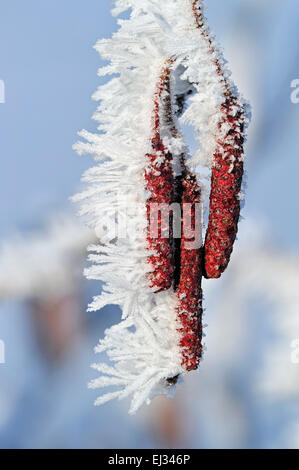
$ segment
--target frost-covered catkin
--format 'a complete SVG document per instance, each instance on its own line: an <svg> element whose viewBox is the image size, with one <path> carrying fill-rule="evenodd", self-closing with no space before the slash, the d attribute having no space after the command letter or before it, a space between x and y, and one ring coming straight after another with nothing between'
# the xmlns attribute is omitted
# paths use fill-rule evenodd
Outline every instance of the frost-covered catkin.
<svg viewBox="0 0 299 470"><path fill-rule="evenodd" d="M148 248L153 253L149 256L148 261L153 268L153 272L149 273L150 282L150 286L156 292L168 289L172 286L174 270L174 261L172 225L167 217L163 217L163 207L167 212L174 199L174 188L173 159L172 155L163 142L160 131L161 126L172 125L172 114L170 98L170 87L171 61L168 61L161 73L154 98L153 126L152 151L146 157L148 161L145 171L146 189L151 194L147 201L147 218L148 222L147 233Z"/></svg>
<svg viewBox="0 0 299 470"><path fill-rule="evenodd" d="M240 213L240 197L244 167L244 156L245 124L247 123L246 106L235 93L233 84L229 80L224 71L219 57L214 57L215 49L204 21L202 5L199 0L193 0L193 10L197 27L206 41L222 87L224 100L219 107L220 119L218 124L217 145L213 158L209 214L209 221L204 248L204 275L208 278L219 278L228 265L237 233Z"/></svg>
<svg viewBox="0 0 299 470"><path fill-rule="evenodd" d="M180 273L179 282L176 291L178 299L178 329L181 336L180 341L180 345L182 353L182 366L188 371L195 370L198 368L202 353L202 290L201 286L202 274L202 247L200 242L201 238L201 219L200 215L201 205L201 192L196 180L196 176L188 171L184 165L181 180L181 204L183 212L182 223L182 232L180 250Z"/></svg>
<svg viewBox="0 0 299 470"><path fill-rule="evenodd" d="M160 394L171 394L179 376L198 367L202 352L202 299L201 280L203 271L210 277L216 277L227 264L235 235L239 209L238 193L243 171L243 127L247 123L242 111L243 103L229 78L229 72L212 36L202 13L202 0L114 0L115 6L113 12L116 16L130 9L130 18L119 20L119 29L111 39L98 41L96 48L109 64L100 70L100 75L112 75L111 79L97 90L94 96L100 103L94 117L99 122L98 133L80 132L85 141L75 145L77 152L93 154L97 164L83 175L89 187L75 198L81 205L81 213L100 236L101 244L91 247L90 266L86 271L87 278L104 281L103 292L94 298L88 309L98 310L107 305L119 305L122 311L121 322L107 330L96 349L96 353L106 353L110 364L101 363L93 366L102 375L90 383L91 388L115 387L95 400L98 405L115 398L132 397L130 412L135 413L140 406ZM206 167L212 171L211 211L204 256L201 239L202 229L199 215L202 205L207 209L206 186ZM160 209L169 211L173 202L182 213L180 240L174 237L171 217L165 221ZM193 125L198 146L193 155L189 154L180 132L180 124ZM129 227L125 235L123 220L126 214ZM226 220L218 219L220 206Z"/></svg>
<svg viewBox="0 0 299 470"><path fill-rule="evenodd" d="M226 128L224 137L219 140L219 146L214 156L215 159L212 170L209 221L204 249L205 276L208 278L219 278L228 265L237 233L240 213L240 195L244 170L243 157L244 157L243 148L244 139L243 135L244 123L244 113L236 101L235 97L228 95L226 103L222 106L223 116L223 121L222 126Z"/></svg>

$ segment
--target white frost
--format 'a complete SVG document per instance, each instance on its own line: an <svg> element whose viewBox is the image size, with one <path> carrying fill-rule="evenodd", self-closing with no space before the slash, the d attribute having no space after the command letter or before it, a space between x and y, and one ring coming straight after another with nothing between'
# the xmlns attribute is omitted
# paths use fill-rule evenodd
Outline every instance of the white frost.
<svg viewBox="0 0 299 470"><path fill-rule="evenodd" d="M233 87L223 59L214 40L210 44L196 26L191 0L116 0L113 14L117 15L131 8L130 19L118 21L120 28L111 39L98 41L95 47L103 59L110 63L99 71L99 76L114 75L107 83L99 88L94 95L94 99L100 102L93 118L99 122L99 133L95 135L83 130L80 135L86 140L76 144L75 148L80 154L91 153L100 164L85 173L84 180L90 184L85 191L73 198L81 203L81 212L90 226L98 231L103 218L113 223L116 209L127 207L135 209L130 216L132 226L146 227L146 202L148 195L144 189L145 154L151 150L153 99L156 86L166 61L172 59L172 94L193 93L190 99L190 105L183 113L180 119L182 123L193 124L199 144L198 152L186 162L194 173L201 166L211 167L219 133L219 125L221 118L220 105L225 102L223 77L216 72L215 57L221 63L226 81ZM145 231L139 238L117 239L113 234L100 237L105 246L90 248L94 253L89 257L92 264L86 271L87 277L105 281L104 293L93 300L90 310L98 310L109 304L118 304L122 309L123 315L122 322L106 331L106 335L97 348L98 352L106 352L112 365L108 367L103 365L96 366L103 376L89 384L92 388L116 386L120 389L102 396L95 402L100 405L113 398L122 398L132 395L131 413L156 394L167 393L171 390L165 379L183 374L175 314L176 296L172 290L155 295L148 286L146 276L150 269L147 259ZM161 128L161 136L176 159L186 148L181 138L170 136L166 125ZM201 184L205 177L197 172L198 179ZM214 51L211 55L211 45Z"/></svg>

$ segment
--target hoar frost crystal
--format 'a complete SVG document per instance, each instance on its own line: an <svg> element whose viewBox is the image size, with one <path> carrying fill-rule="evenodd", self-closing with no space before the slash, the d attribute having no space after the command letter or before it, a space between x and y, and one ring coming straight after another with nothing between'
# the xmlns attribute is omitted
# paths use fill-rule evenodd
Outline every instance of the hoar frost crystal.
<svg viewBox="0 0 299 470"><path fill-rule="evenodd" d="M81 202L81 214L85 215L91 227L98 228L104 215L115 224L115 212L121 213L126 208L135 208L130 215L130 224L143 227L139 237L102 236L100 245L90 247L92 265L86 271L86 277L106 282L102 294L94 299L89 309L98 310L109 304L119 305L122 310L121 322L106 331L95 352L107 354L109 362L93 365L102 375L90 383L91 388L116 387L116 391L110 391L97 399L96 404L102 404L114 398L132 397L130 412L134 413L145 402L149 403L152 397L159 394L170 394L180 376L198 368L202 353L202 277L218 278L228 265L236 236L240 210L245 134L249 119L249 107L238 94L224 60L210 32L203 14L203 2L198 0L116 0L113 14L118 15L130 9L130 19L118 21L120 27L110 40L100 40L95 47L109 64L100 70L100 75L113 75L109 82L99 88L93 97L101 103L94 117L99 123L99 133L80 132L86 142L75 144L79 154L92 153L99 164L85 173L84 180L89 183L88 189L74 198ZM194 155L189 155L180 130L180 123L193 125L199 146ZM165 221L160 207L172 207L173 203L181 209L180 221L181 235L177 238L171 225L173 215ZM204 244L195 243L202 237L203 226L198 224L197 212L209 205L209 219ZM211 175L211 192L207 197L207 167ZM151 220L157 221L157 233L152 231Z"/></svg>

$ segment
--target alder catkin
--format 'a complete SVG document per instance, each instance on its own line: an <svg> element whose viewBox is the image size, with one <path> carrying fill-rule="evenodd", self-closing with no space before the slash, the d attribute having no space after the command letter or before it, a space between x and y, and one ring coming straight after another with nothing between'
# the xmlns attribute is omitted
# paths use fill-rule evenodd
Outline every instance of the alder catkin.
<svg viewBox="0 0 299 470"><path fill-rule="evenodd" d="M147 200L147 237L148 249L154 253L148 257L148 261L152 266L153 270L149 276L150 286L156 293L170 288L172 284L174 271L173 258L172 224L165 226L165 221L162 216L161 211L161 204L169 208L174 199L174 180L172 164L172 155L163 144L160 133L160 126L162 114L165 120L171 122L170 89L170 69L166 66L161 73L154 98L153 125L152 152L146 155L147 160L147 164L145 172L146 190L150 191L150 196ZM154 227L151 225L154 219L157 225L157 233L153 234Z"/></svg>
<svg viewBox="0 0 299 470"><path fill-rule="evenodd" d="M198 367L202 353L202 290L201 286L202 272L201 223L197 225L197 221L201 220L201 192L195 176L189 170L184 169L181 182L182 194L181 202L182 210L182 229L180 253L180 277L176 292L178 299L178 330L181 336L180 343L182 358L182 365L187 371L196 370ZM191 225L190 220L186 220L189 216L191 219ZM191 246L194 242L194 248Z"/></svg>
<svg viewBox="0 0 299 470"><path fill-rule="evenodd" d="M228 265L237 233L240 214L240 195L244 170L244 166L243 162L244 156L244 139L243 135L244 125L244 117L243 110L239 108L235 98L230 95L222 107L223 119L223 125L226 125L228 129L225 136L220 141L216 152L214 156L214 164L212 170L209 220L204 248L204 274L206 278L219 278Z"/></svg>

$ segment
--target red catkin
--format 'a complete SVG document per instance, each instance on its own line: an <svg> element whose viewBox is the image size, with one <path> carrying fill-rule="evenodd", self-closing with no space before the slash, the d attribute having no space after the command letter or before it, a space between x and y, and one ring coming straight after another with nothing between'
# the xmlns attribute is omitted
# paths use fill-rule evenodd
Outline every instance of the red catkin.
<svg viewBox="0 0 299 470"><path fill-rule="evenodd" d="M221 107L222 119L219 125L219 132L221 136L218 140L218 144L214 157L211 180L210 209L209 220L204 247L204 268L203 273L206 278L219 278L228 265L238 230L238 225L240 214L240 194L244 169L244 134L245 112L238 100L234 95L217 58L215 64L224 88L225 101ZM203 35L210 45L210 51L212 55L214 51L212 42L207 31L204 27L202 8L198 0L192 0L192 6L197 28L201 29Z"/></svg>
<svg viewBox="0 0 299 470"><path fill-rule="evenodd" d="M229 96L222 108L223 116L223 123L229 124L229 129L225 137L219 141L218 147L214 157L214 164L212 170L209 222L204 247L204 274L206 278L219 278L226 268L229 262L235 240L238 230L238 224L240 213L240 194L244 170L243 157L244 152L243 148L244 140L243 134L244 122L244 117L243 110L238 107L236 100L233 96Z"/></svg>
<svg viewBox="0 0 299 470"><path fill-rule="evenodd" d="M155 292L159 292L168 289L172 286L174 270L173 255L173 243L171 229L172 224L166 225L158 206L162 204L171 205L174 199L174 180L172 164L172 155L163 144L160 133L161 118L164 122L171 121L170 80L170 69L168 64L163 70L159 79L154 97L153 125L152 152L146 155L147 161L147 165L145 173L146 190L150 191L150 196L147 201L147 218L148 222L147 237L148 249L154 253L148 257L148 261L152 266L153 270L149 276L150 286ZM152 220L156 220L158 236L153 236Z"/></svg>
<svg viewBox="0 0 299 470"><path fill-rule="evenodd" d="M197 370L202 354L202 290L201 286L202 272L201 223L198 227L195 221L196 217L201 219L201 192L196 180L195 175L184 169L181 181L182 195L181 200L183 212L182 219L182 232L180 252L180 277L176 292L178 299L177 318L179 326L178 330L180 334L180 345L182 353L182 366L188 371ZM194 243L196 239L197 244L192 249L190 242ZM191 214L191 224L187 219Z"/></svg>

